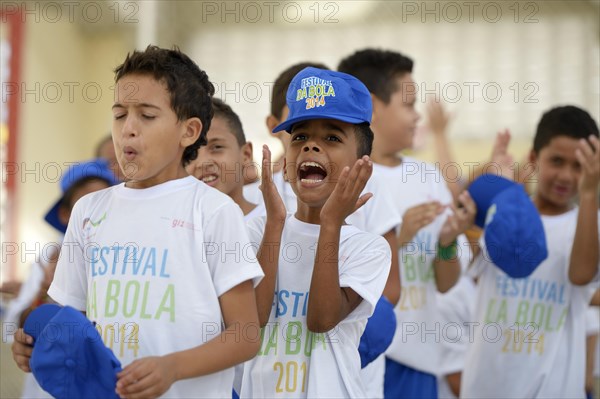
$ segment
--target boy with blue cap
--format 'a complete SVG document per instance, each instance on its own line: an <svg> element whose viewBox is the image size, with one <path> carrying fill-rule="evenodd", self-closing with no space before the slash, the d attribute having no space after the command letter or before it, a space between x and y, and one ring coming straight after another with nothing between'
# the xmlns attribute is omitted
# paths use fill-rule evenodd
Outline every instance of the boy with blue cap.
<svg viewBox="0 0 600 399"><path fill-rule="evenodd" d="M248 225L253 241L262 242L257 255L266 277L257 288L257 301L260 322L263 328L261 349L256 358L246 363L240 397L365 397L360 375L360 360L357 347L366 323L383 291L389 273L391 253L386 241L381 237L345 224L346 217L365 204L372 194L360 195L372 171L372 164L369 157L373 136L369 126L372 112L369 92L358 80L346 74L309 67L302 70L294 77L287 91L288 119L273 130L284 130L292 135L284 160L284 171L297 197L297 213L288 215L270 176L270 153L265 149L262 188L268 217L255 219Z"/></svg>
<svg viewBox="0 0 600 399"><path fill-rule="evenodd" d="M461 385L461 397L470 398L503 397L508 398L585 397L585 313L595 288L590 282L597 276L599 265L598 191L600 178L600 148L598 126L587 112L574 106L563 106L546 111L538 124L530 159L536 166L538 182L533 198L529 199L521 186L496 176L483 176L469 188L478 205L478 211L486 209L476 220L485 229L481 242L482 252L475 260L472 271L478 278L478 292L474 341L469 348ZM578 196L579 206L574 202Z"/></svg>

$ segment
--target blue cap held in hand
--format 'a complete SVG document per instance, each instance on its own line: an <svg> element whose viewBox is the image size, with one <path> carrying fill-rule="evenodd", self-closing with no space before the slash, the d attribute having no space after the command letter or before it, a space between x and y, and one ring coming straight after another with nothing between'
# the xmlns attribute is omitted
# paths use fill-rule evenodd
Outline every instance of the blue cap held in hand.
<svg viewBox="0 0 600 399"><path fill-rule="evenodd" d="M273 129L273 133L284 130L290 133L294 124L302 121L316 119L332 119L354 124L370 123L372 115L372 102L370 92L362 82L353 76L345 73L308 67L299 72L291 81L286 96L286 102L289 109L288 118Z"/></svg>
<svg viewBox="0 0 600 399"><path fill-rule="evenodd" d="M468 190L477 207L476 224L484 229L484 240L487 253L493 263L511 277L516 278L527 277L547 258L548 254L544 228L538 211L526 192L523 186L500 176L492 175L482 175L471 184Z"/></svg>
<svg viewBox="0 0 600 399"><path fill-rule="evenodd" d="M34 345L30 361L30 367L35 378L42 388L56 398L62 399L73 398L119 398L115 391L117 379L116 375L121 369L121 364L110 349L105 346L96 328L80 311L68 306L62 307L52 304L44 304L32 311L25 321L24 328L25 332L34 338Z"/></svg>
<svg viewBox="0 0 600 399"><path fill-rule="evenodd" d="M359 353L361 361L361 368L365 367L374 360L385 352L392 342L396 330L397 322L393 305L382 295L377 303L373 314L368 320L364 331L359 343Z"/></svg>

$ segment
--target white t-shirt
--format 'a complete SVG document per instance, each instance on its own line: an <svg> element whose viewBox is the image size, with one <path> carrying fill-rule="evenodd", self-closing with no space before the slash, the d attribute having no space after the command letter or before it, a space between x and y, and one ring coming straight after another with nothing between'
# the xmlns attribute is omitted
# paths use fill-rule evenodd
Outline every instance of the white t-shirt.
<svg viewBox="0 0 600 399"><path fill-rule="evenodd" d="M149 356L159 356L199 346L220 334L224 326L218 297L239 284L251 279L256 285L264 273L255 259L255 248L250 244L240 208L227 196L189 176L145 189L130 189L122 184L84 196L74 207L54 279L48 293L58 302L86 312L89 319L98 322L104 341L113 351L124 367L134 360ZM165 397L193 397L230 398L233 379L233 367L210 375L178 381L165 393Z"/></svg>
<svg viewBox="0 0 600 399"><path fill-rule="evenodd" d="M399 250L399 259L402 287L401 298L395 309L397 320L397 326L394 338L386 353L388 357L397 362L418 370L433 374L438 374L441 330L436 302L437 288L434 275L433 262L436 256L439 234L447 218L447 214L442 214L431 223L418 231L411 243ZM411 207L430 201L436 200L446 205L452 203L452 196L440 172L434 165L405 156L400 166L392 167L374 164L374 173L387 182L395 202L397 211L401 216Z"/></svg>
<svg viewBox="0 0 600 399"><path fill-rule="evenodd" d="M585 379L585 315L593 290L590 285L578 286L571 284L568 277L569 263L576 225L578 209L556 216L542 216L548 251L548 256L529 277L520 279L510 278L490 261L482 239L482 253L475 261L473 272L479 275L475 322L479 323L474 331L474 341L469 348L462 380L461 396L467 398L496 398L500 395L505 398L583 398Z"/></svg>
<svg viewBox="0 0 600 399"><path fill-rule="evenodd" d="M247 184L243 186L243 195L246 200L252 203L257 204L262 201L262 193L259 188L261 181L259 180L252 183Z"/></svg>
<svg viewBox="0 0 600 399"><path fill-rule="evenodd" d="M440 317L439 321L441 333L440 338L441 348L438 381L438 398L456 398L449 386L446 379L446 375L460 372L464 369L466 353L471 339L469 325L474 319L476 292L476 287L471 277L463 275L456 284L446 293L437 293L437 303Z"/></svg>
<svg viewBox="0 0 600 399"><path fill-rule="evenodd" d="M372 314L377 302L383 291L389 272L391 255L389 245L382 237L361 231L352 226L342 226L338 262L341 287L350 287L363 299L357 308L333 329L326 333L313 333L308 330L306 320L308 298L320 226L302 222L289 214L283 229L274 299L268 323L264 328L261 348L257 356L245 364L241 393L241 397L268 398L279 397L293 398L338 397L364 397L365 393L359 376L360 364L358 345L368 317ZM254 218L248 225L252 242L261 242L265 224L265 218Z"/></svg>

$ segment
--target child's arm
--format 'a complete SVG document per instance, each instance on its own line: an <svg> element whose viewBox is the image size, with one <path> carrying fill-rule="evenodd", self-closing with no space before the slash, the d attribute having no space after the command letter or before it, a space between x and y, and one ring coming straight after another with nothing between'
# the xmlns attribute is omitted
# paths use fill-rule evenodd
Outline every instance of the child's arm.
<svg viewBox="0 0 600 399"><path fill-rule="evenodd" d="M273 182L272 176L271 153L267 145L263 146L262 180L260 188L263 196L267 215L263 238L257 253L257 258L263 270L264 277L256 288L256 300L258 308L258 314L261 327L265 326L269 319L270 313L272 306L278 267L281 239L286 216L286 211L285 206Z"/></svg>
<svg viewBox="0 0 600 399"><path fill-rule="evenodd" d="M394 306L398 303L401 293L401 279L399 267L397 238L396 229L392 229L382 237L387 241L391 251L391 266L390 271L383 293L387 300Z"/></svg>
<svg viewBox="0 0 600 399"><path fill-rule="evenodd" d="M359 305L362 299L355 291L348 287L340 287L340 280L338 262L340 235L342 226L346 217L365 204L372 195L370 193L360 196L372 172L372 163L367 155L361 159L357 160L352 169L346 167L342 170L335 188L320 212L320 231L310 289L307 313L307 324L310 331L317 332L327 332L333 328Z"/></svg>
<svg viewBox="0 0 600 399"><path fill-rule="evenodd" d="M591 135L588 141L582 139L576 152L577 159L581 165L582 172L579 184L579 210L575 235L571 254L569 270L569 280L576 285L584 285L590 282L598 272L599 252L598 219L598 189L600 178L600 143L597 137Z"/></svg>
<svg viewBox="0 0 600 399"><path fill-rule="evenodd" d="M147 357L134 361L118 374L117 392L120 396L133 399L140 398L158 397L168 390L171 385L176 381L210 374L223 370L250 359L255 356L260 346L260 328L258 324L254 289L251 280L247 280L231 289L219 297L220 304L226 329L219 335L202 345L186 350L158 357Z"/></svg>
<svg viewBox="0 0 600 399"><path fill-rule="evenodd" d="M444 293L454 286L460 276L461 269L460 264L460 258L457 251L456 242L457 237L473 225L476 212L476 206L469 194L465 189L458 197L459 207L451 206L454 214L449 216L440 234L439 241L439 246L436 258L434 262L434 273L438 291Z"/></svg>

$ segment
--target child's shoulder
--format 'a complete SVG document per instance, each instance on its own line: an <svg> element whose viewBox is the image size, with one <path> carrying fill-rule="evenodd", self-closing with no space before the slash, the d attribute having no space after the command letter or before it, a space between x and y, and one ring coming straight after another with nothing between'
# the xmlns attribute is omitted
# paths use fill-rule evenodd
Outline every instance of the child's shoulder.
<svg viewBox="0 0 600 399"><path fill-rule="evenodd" d="M340 237L340 247L347 247L352 248L358 251L374 251L392 254L388 242L380 235L374 234L360 229L352 225L344 225L342 229Z"/></svg>

